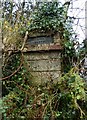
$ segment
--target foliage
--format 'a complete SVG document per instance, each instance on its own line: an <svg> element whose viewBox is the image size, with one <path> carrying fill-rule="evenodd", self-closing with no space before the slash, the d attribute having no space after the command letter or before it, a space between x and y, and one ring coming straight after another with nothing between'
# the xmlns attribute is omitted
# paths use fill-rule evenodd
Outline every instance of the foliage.
<svg viewBox="0 0 87 120"><path fill-rule="evenodd" d="M33 11L30 17L31 22L28 27L28 30L31 31L40 31L42 32L51 31L52 33L56 31L60 32L61 30L61 29L65 23L67 18L67 10L69 6L70 3L67 2L67 3L63 5L59 2L54 2L55 1L51 2L45 2L39 3L39 4L34 11L34 13Z"/></svg>
<svg viewBox="0 0 87 120"><path fill-rule="evenodd" d="M74 46L74 42L70 40L66 41L63 43L64 45L63 44L64 48L62 52L62 69L64 70L61 70L65 73L66 73L72 68L74 63L77 62L77 58L76 53ZM65 59L66 59L66 60L65 61Z"/></svg>
<svg viewBox="0 0 87 120"><path fill-rule="evenodd" d="M15 50L21 47L22 43L21 43L23 40L23 38L21 34L20 35L20 30L22 26L20 22L20 24L15 23L15 24L13 27L9 22L5 21L4 20L3 27L3 33L4 37L3 42L5 46L4 45L5 49L10 49L8 48L12 49L16 49Z"/></svg>
<svg viewBox="0 0 87 120"><path fill-rule="evenodd" d="M72 21L67 15L69 4L68 2L63 5L60 3L55 2L43 3L37 4L33 9L29 9L29 4L26 9L26 7L25 3L18 5L18 10L14 11L14 7L12 6L15 6L14 2L12 3L6 2L4 7L4 11L3 15L5 19L3 23L3 42L5 46L3 51L8 50L4 55L3 70L3 99L0 99L0 111L2 112L3 120L22 119L28 120L31 119L37 119L50 120L48 119L57 120L81 120L79 119L86 120L87 118L87 91L86 86L84 81L79 75L79 68L73 67L75 68L72 68L74 60L76 59L76 56L73 39L74 40L76 39L71 36L73 36ZM29 66L21 50L20 49L22 46L23 41L26 30L30 32L34 30L44 32L49 31L55 33L55 32L59 32L64 44L63 57L64 62L63 69L64 74L57 84L51 83L53 82L47 82L44 86L42 85L35 87L31 84L32 82L32 76L29 71ZM12 49L12 52L9 52L9 48ZM30 15L30 11L32 11L31 13ZM64 73L67 72L66 74Z"/></svg>
<svg viewBox="0 0 87 120"><path fill-rule="evenodd" d="M24 2L22 3L18 2L16 5L16 2L6 1L2 3L2 10L3 8L2 16L4 20L3 19L2 33L2 37L4 46L4 50L6 49L7 51L10 47L10 49L15 50L19 50L21 47L23 42L23 38L25 34L27 25L28 24L30 23L29 19L30 15L30 12L34 9L32 8L31 10L31 6L33 6L33 4L29 2L29 3Z"/></svg>
<svg viewBox="0 0 87 120"><path fill-rule="evenodd" d="M79 119L86 120L87 118L87 101L86 88L84 80L78 75L78 69L76 68L70 69L72 70L68 72L70 73L65 74L57 84L53 84L52 82L47 82L46 85L42 86L42 85L35 87L34 88L31 84L31 80L29 76L27 77L28 72L23 68L26 68L22 66L22 67L18 73L17 73L11 78L7 80L6 79L6 83L5 85L8 87L9 93L3 97L3 106L1 107L3 115L3 120L6 118L7 120L12 119L27 119L25 120L32 119L42 119L47 120L51 119L65 120L81 120ZM5 68L12 66L12 68L14 68L14 64L10 65L11 62L10 63L8 62L9 63L7 67ZM16 60L14 61L18 62L18 58L19 58L22 56L17 57L17 54L16 56L14 55L15 56L13 59L16 57ZM12 83L7 85L6 84L11 81L12 81ZM18 64L16 63L17 66L19 66L19 62ZM11 59L13 58L10 58L10 61ZM23 64L24 66L26 65L24 64ZM11 86L11 90L10 88Z"/></svg>
<svg viewBox="0 0 87 120"><path fill-rule="evenodd" d="M69 71L69 73L65 74L57 84L52 84L54 83L49 82L44 86L33 87L31 84L31 77L26 66L28 66L20 52L20 55L14 54L13 54L7 62L7 66L5 66L4 70L3 68L4 76L10 75L9 74L19 67L19 64L23 61L25 62L21 68L19 72L18 72L13 76L5 81L5 84L9 92L4 98L3 96L3 106L1 107L3 115L3 120L6 118L7 120L12 119L38 119L38 118L46 120L52 119L56 119L61 120L61 119L68 120L81 120L79 119L85 120L87 117L87 103L86 99L87 99L85 82L84 81L78 74L78 68L74 68ZM11 72L9 71L10 68ZM12 62L15 61L15 63ZM7 71L8 69L8 72L5 71Z"/></svg>

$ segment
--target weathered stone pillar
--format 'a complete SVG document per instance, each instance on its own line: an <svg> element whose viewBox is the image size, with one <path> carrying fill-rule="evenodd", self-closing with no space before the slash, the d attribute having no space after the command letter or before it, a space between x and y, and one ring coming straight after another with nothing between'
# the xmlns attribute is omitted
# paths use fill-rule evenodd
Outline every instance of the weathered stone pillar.
<svg viewBox="0 0 87 120"><path fill-rule="evenodd" d="M42 35L37 34L32 36L33 35L29 35L29 39L27 40L26 47L24 50L28 52L25 52L25 55L27 62L28 60L30 72L33 76L32 81L33 84L38 85L46 83L48 81L53 81L55 83L60 79L61 73L61 52L62 48L60 44L60 40L58 32L57 34L56 34L52 36L48 34L47 35L41 34Z"/></svg>

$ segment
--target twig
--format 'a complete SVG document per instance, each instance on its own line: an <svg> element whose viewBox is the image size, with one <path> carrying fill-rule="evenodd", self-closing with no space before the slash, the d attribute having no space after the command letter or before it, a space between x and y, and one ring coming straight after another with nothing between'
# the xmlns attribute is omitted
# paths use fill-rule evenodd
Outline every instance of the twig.
<svg viewBox="0 0 87 120"><path fill-rule="evenodd" d="M23 63L21 62L20 66L16 69L18 70L16 70L10 75L6 77L0 79L1 80L5 80L11 77L17 73L20 69Z"/></svg>
<svg viewBox="0 0 87 120"><path fill-rule="evenodd" d="M27 95L31 96L30 95L30 93L24 89L21 85L19 85L14 81L8 81L10 82L14 82L12 83L16 84L17 87L24 92L28 94ZM30 89L31 91L31 88Z"/></svg>
<svg viewBox="0 0 87 120"><path fill-rule="evenodd" d="M26 93L24 102L24 106L26 106L27 102L27 96L28 98L27 93L26 91Z"/></svg>
<svg viewBox="0 0 87 120"><path fill-rule="evenodd" d="M23 63L23 60L20 65L17 70L16 70L10 75L6 77L0 79L0 80L4 80L9 78L16 74L20 69ZM28 36L28 32L27 30L25 35L23 44L20 50L21 52L21 54L23 50ZM22 54L22 56L23 56L23 55Z"/></svg>
<svg viewBox="0 0 87 120"><path fill-rule="evenodd" d="M43 118L47 108L50 103L51 106L51 102L54 98L56 94L54 94L51 99L47 102L43 112L42 117ZM53 116L53 111L51 111L52 113L52 118L53 118L54 114ZM51 108L50 110L52 110ZM53 119L52 119L52 120L53 120Z"/></svg>
<svg viewBox="0 0 87 120"><path fill-rule="evenodd" d="M51 100L50 102L50 108L52 115L51 120L54 120L54 115L51 104Z"/></svg>
<svg viewBox="0 0 87 120"><path fill-rule="evenodd" d="M42 120L44 117L44 115L49 103L47 101L46 106L46 108L45 106L42 116Z"/></svg>
<svg viewBox="0 0 87 120"><path fill-rule="evenodd" d="M77 102L75 98L75 102L74 100L76 107L80 110L81 114L81 118L84 114L85 117L85 114Z"/></svg>
<svg viewBox="0 0 87 120"><path fill-rule="evenodd" d="M22 51L24 48L26 41L28 37L28 32L27 30L24 38L24 41L20 50Z"/></svg>

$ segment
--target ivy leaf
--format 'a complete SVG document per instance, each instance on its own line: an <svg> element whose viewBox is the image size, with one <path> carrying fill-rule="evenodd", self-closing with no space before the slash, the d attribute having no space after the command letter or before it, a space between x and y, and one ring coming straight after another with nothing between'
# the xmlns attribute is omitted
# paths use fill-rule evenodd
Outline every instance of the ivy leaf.
<svg viewBox="0 0 87 120"><path fill-rule="evenodd" d="M76 99L77 97L77 100L81 99L81 96L79 95L77 95Z"/></svg>

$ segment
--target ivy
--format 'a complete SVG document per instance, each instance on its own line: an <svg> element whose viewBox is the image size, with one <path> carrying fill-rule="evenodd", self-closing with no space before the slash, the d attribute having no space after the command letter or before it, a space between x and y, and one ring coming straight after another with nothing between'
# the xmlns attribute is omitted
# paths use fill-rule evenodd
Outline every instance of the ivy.
<svg viewBox="0 0 87 120"><path fill-rule="evenodd" d="M30 31L39 31L41 30L43 32L50 31L54 32L56 31L60 31L60 29L63 25L64 22L65 24L67 17L67 10L69 6L70 3L67 2L67 4L63 5L59 2L54 2L55 1L51 2L45 2L39 3L38 8L37 6L35 10L34 11L34 13L33 11L30 18L31 20L30 26L29 24L28 29Z"/></svg>
<svg viewBox="0 0 87 120"><path fill-rule="evenodd" d="M33 119L39 119L50 120L48 119L57 120L86 120L87 118L87 87L84 81L79 75L79 68L77 67L73 67L73 60L76 59L76 55L74 47L74 43L73 40L76 40L71 36L75 35L72 28L72 21L67 15L68 9L70 2L66 2L63 6L60 2L45 2L37 5L30 15L25 18L29 18L26 20L23 15L19 14L20 17L16 16L18 17L16 24L15 25L15 20L13 20L9 22L9 20L8 16L9 16L13 17L9 14L6 14L6 21L3 22L5 35L4 37L7 41L5 45L7 46L11 48L11 44L15 45L15 49L13 46L12 47L14 51L10 53L10 52L5 53L5 58L3 67L2 72L3 70L3 77L5 77L5 79L3 79L3 99L0 99L0 112L2 112L2 120L22 119L26 120ZM27 29L30 32L34 31L41 32L53 32L51 33L59 32L60 34L61 39L64 44L62 44L64 49L63 50L62 59L63 57L63 69L64 75L59 79L57 84L53 84L55 83L49 81L44 85L42 85L35 87L32 84L32 77L29 71L28 66L29 66L27 62L24 57L23 53L21 52L17 54L14 53L15 50L19 50L21 48L22 44L21 42L23 37L21 34L23 35ZM9 7L8 12L12 14L12 8L10 9ZM7 8L10 6L8 4ZM12 7L12 2L11 5ZM19 23L20 20L20 25Z"/></svg>
<svg viewBox="0 0 87 120"><path fill-rule="evenodd" d="M31 84L30 74L27 78L26 74L27 76L29 73L26 68L24 63L23 65L19 71L19 72L14 75L14 76L7 80L6 81L6 82L13 81L9 86L8 89L10 90L8 94L3 97L3 101L1 99L1 106L2 102L3 102L3 106L1 107L3 115L3 120L8 119L6 120L13 119L27 119L25 120L32 119L38 119L38 118L46 120L52 119L56 119L61 120L61 119L66 120L81 120L79 119L85 120L87 117L87 102L86 98L87 98L85 83L83 79L78 75L78 68L72 68L68 73L61 77L61 78L56 85L50 82L47 82L44 86L42 85L35 87L31 85ZM6 68L6 69L10 67L10 64L13 69L15 64L11 64L11 60L12 61L15 60L16 67L18 67L20 63L21 59L21 54L19 55L14 54L13 60L10 58L8 62L9 63ZM6 85L7 87L7 84L5 84ZM17 65L16 63L17 61Z"/></svg>

